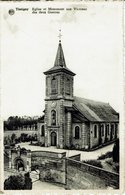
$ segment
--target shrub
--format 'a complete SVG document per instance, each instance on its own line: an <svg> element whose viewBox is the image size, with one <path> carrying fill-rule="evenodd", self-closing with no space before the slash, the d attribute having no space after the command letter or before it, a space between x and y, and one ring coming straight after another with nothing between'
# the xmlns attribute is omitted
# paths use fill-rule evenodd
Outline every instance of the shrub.
<svg viewBox="0 0 125 195"><path fill-rule="evenodd" d="M104 154L103 154L97 158L99 159L97 160L102 160L107 158L111 158L112 156L112 152L108 152Z"/></svg>
<svg viewBox="0 0 125 195"><path fill-rule="evenodd" d="M24 189L24 183L25 185L24 177L21 175L15 175L11 176L7 179L4 181L4 189L7 190L19 190Z"/></svg>
<svg viewBox="0 0 125 195"><path fill-rule="evenodd" d="M24 177L25 175L25 180L24 189L30 190L31 188L32 190L32 180L31 180L29 172L27 173L25 173Z"/></svg>
<svg viewBox="0 0 125 195"><path fill-rule="evenodd" d="M86 163L100 168L104 168L103 167L100 161L96 160L85 160L87 161L83 161L83 163Z"/></svg>
<svg viewBox="0 0 125 195"><path fill-rule="evenodd" d="M107 163L112 166L114 171L118 173L119 173L119 163L113 162L113 159L111 157L110 159L106 160L106 164Z"/></svg>
<svg viewBox="0 0 125 195"><path fill-rule="evenodd" d="M119 164L117 163L116 162L113 166L114 172L115 170L118 174L119 172Z"/></svg>
<svg viewBox="0 0 125 195"><path fill-rule="evenodd" d="M28 189L32 189L32 184L31 177L30 179L29 173L26 173L24 176L20 174L21 175L13 175L9 177L9 178L4 181L4 189L7 190L21 190Z"/></svg>
<svg viewBox="0 0 125 195"><path fill-rule="evenodd" d="M110 159L106 160L106 164L107 163L110 165L114 164L113 163L113 161L111 157Z"/></svg>
<svg viewBox="0 0 125 195"><path fill-rule="evenodd" d="M50 182L54 181L54 179L51 174L50 170L48 170L47 169L46 174L44 178L45 181L52 181Z"/></svg>

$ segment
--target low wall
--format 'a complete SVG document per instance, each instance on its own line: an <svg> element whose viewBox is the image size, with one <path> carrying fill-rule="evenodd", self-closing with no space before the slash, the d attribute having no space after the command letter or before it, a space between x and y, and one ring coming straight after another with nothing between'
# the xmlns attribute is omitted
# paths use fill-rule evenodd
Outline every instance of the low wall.
<svg viewBox="0 0 125 195"><path fill-rule="evenodd" d="M8 131L4 131L4 137L10 136L10 138L13 133L17 136L17 138L21 136L22 132L23 133L30 135L34 134L38 134L38 131L36 130L12 130Z"/></svg>
<svg viewBox="0 0 125 195"><path fill-rule="evenodd" d="M40 173L40 180L49 182L53 182L65 184L65 162L66 152L58 153L54 152L42 151L32 151L31 158L31 164L32 170L35 169L39 169Z"/></svg>
<svg viewBox="0 0 125 195"><path fill-rule="evenodd" d="M77 154L79 155L75 155L68 158L70 159L75 160L77 161L80 161L81 155L82 154Z"/></svg>
<svg viewBox="0 0 125 195"><path fill-rule="evenodd" d="M98 168L96 167L85 163L79 162L70 158L67 158L67 168L68 166L70 167L69 171L67 171L67 176L69 173L69 175L71 174L71 170L70 169L72 169L76 168L76 172L78 170L80 171L79 173L79 177L82 178L80 175L81 173L80 172L85 173L89 174L88 175L88 179L89 177L89 175L97 176L94 178L96 179L96 177L98 177L100 180L99 182L101 182L101 180L105 183L106 186L113 186L118 189L119 187L119 174L110 172L105 170L101 168ZM75 181L76 183L78 182L76 181ZM69 177L70 179L70 176ZM87 179L87 176L86 177Z"/></svg>
<svg viewBox="0 0 125 195"><path fill-rule="evenodd" d="M52 158L50 157L57 158L62 158L66 156L66 152L59 153L47 151L32 151L32 157L45 157Z"/></svg>
<svg viewBox="0 0 125 195"><path fill-rule="evenodd" d="M65 159L61 159L59 162L59 159L55 160L55 162L50 160L45 159L42 161L46 164L44 164L39 167L40 173L40 180L42 181L51 182L65 184Z"/></svg>

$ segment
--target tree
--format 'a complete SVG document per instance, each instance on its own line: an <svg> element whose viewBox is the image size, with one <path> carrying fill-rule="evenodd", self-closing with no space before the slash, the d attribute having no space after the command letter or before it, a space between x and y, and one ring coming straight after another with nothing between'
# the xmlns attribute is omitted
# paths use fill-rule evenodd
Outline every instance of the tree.
<svg viewBox="0 0 125 195"><path fill-rule="evenodd" d="M115 142L113 149L113 161L115 162L119 162L119 140L118 138Z"/></svg>
<svg viewBox="0 0 125 195"><path fill-rule="evenodd" d="M11 136L11 140L13 144L14 143L16 138L16 134L13 133Z"/></svg>

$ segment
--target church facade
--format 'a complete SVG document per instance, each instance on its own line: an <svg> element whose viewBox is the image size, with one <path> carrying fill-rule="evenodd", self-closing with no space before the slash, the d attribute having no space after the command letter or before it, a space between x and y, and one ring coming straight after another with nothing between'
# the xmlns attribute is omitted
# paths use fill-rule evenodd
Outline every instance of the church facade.
<svg viewBox="0 0 125 195"><path fill-rule="evenodd" d="M90 150L99 146L102 145L102 146L114 141L118 138L119 120L119 114L107 103L99 102L79 97L74 96L74 78L75 74L67 68L62 47L61 40L59 43L56 57L55 62L53 67L45 72L44 73L46 77L46 86L45 109L44 114L39 121L38 126L38 140L40 144L46 146L44 147L55 146L58 148L68 148L86 150Z"/></svg>

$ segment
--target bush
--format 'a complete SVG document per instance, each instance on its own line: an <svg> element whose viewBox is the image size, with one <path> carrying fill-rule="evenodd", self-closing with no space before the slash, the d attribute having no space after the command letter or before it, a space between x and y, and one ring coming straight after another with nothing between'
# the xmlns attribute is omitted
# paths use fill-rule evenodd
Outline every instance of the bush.
<svg viewBox="0 0 125 195"><path fill-rule="evenodd" d="M29 173L26 173L24 176L20 174L21 175L13 175L9 177L9 178L4 181L4 189L7 190L19 190L32 189L32 183Z"/></svg>
<svg viewBox="0 0 125 195"><path fill-rule="evenodd" d="M32 190L32 180L31 180L29 172L27 173L25 173L25 180L24 189L30 190L31 188Z"/></svg>
<svg viewBox="0 0 125 195"><path fill-rule="evenodd" d="M111 153L113 152L108 152L104 154L103 154L97 158L99 159L97 160L102 160L107 158L111 158L113 154Z"/></svg>
<svg viewBox="0 0 125 195"><path fill-rule="evenodd" d="M83 163L86 163L100 168L104 168L103 167L100 161L96 160L85 160L87 161L83 161Z"/></svg>
<svg viewBox="0 0 125 195"><path fill-rule="evenodd" d="M107 163L110 165L114 164L113 163L113 161L111 157L110 159L106 160L106 164Z"/></svg>
<svg viewBox="0 0 125 195"><path fill-rule="evenodd" d="M44 181L48 181L53 182L54 180L54 179L51 174L50 170L49 170L45 172L47 173L46 174L44 178Z"/></svg>
<svg viewBox="0 0 125 195"><path fill-rule="evenodd" d="M117 163L116 162L113 166L114 172L115 170L118 174L119 172L119 164Z"/></svg>
<svg viewBox="0 0 125 195"><path fill-rule="evenodd" d="M111 158L107 160L106 159L106 163L107 163L113 167L113 170L117 173L119 173L119 163L113 162L113 159Z"/></svg>
<svg viewBox="0 0 125 195"><path fill-rule="evenodd" d="M4 189L7 190L19 190L24 189L24 183L25 185L24 177L21 175L15 175L11 176L7 179L4 181Z"/></svg>

